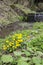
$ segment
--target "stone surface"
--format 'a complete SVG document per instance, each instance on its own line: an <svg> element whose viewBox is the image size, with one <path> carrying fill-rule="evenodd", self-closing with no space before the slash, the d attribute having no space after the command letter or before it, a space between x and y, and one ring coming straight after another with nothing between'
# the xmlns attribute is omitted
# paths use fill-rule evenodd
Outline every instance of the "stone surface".
<svg viewBox="0 0 43 65"><path fill-rule="evenodd" d="M39 8L43 10L43 3L39 3L38 6Z"/></svg>

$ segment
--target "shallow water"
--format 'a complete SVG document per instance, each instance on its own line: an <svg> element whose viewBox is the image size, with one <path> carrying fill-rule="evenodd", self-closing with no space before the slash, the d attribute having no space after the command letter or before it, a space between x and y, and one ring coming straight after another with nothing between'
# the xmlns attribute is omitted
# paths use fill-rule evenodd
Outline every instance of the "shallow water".
<svg viewBox="0 0 43 65"><path fill-rule="evenodd" d="M29 22L38 22L42 21L43 23L43 13L39 13L33 14L35 13L30 13L29 15L28 13L27 20Z"/></svg>

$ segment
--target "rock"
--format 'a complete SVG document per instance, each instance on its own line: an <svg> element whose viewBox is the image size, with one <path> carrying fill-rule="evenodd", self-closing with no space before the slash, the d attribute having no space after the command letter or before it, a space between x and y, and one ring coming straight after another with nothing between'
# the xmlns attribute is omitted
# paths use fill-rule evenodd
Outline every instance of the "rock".
<svg viewBox="0 0 43 65"><path fill-rule="evenodd" d="M14 4L14 1L16 0L11 1L13 0L3 0L6 5L10 5Z"/></svg>
<svg viewBox="0 0 43 65"><path fill-rule="evenodd" d="M42 11L43 9L43 3L39 3L38 6Z"/></svg>
<svg viewBox="0 0 43 65"><path fill-rule="evenodd" d="M28 13L27 20L29 22L35 22L35 17L34 19L35 14L34 13L30 13L29 15ZM31 18L31 19L30 20L30 18Z"/></svg>
<svg viewBox="0 0 43 65"><path fill-rule="evenodd" d="M37 14L35 14L35 20L39 22L42 21L43 23L43 14L39 13Z"/></svg>

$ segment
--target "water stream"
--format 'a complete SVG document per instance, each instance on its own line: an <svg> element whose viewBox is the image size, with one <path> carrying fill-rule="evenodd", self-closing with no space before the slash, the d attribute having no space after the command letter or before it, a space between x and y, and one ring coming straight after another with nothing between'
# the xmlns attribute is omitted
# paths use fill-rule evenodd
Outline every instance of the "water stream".
<svg viewBox="0 0 43 65"><path fill-rule="evenodd" d="M28 22L43 22L43 13L39 13L33 14L35 13L29 13L27 19Z"/></svg>

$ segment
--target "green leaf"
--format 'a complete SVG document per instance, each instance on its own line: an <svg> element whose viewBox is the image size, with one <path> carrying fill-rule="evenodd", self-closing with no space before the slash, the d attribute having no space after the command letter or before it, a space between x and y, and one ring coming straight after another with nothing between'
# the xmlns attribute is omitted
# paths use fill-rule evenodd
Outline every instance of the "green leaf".
<svg viewBox="0 0 43 65"><path fill-rule="evenodd" d="M32 48L27 47L27 50L31 52L32 54L33 52ZM29 44L31 45L30 42Z"/></svg>
<svg viewBox="0 0 43 65"><path fill-rule="evenodd" d="M2 63L6 63L13 62L13 59L11 55L2 55L1 60L4 62Z"/></svg>
<svg viewBox="0 0 43 65"><path fill-rule="evenodd" d="M42 60L42 65L43 65L43 58Z"/></svg>
<svg viewBox="0 0 43 65"><path fill-rule="evenodd" d="M23 60L19 61L18 60L18 65L28 65L28 63L23 61Z"/></svg>
<svg viewBox="0 0 43 65"><path fill-rule="evenodd" d="M40 56L43 56L43 53L41 51L37 51L36 54Z"/></svg>
<svg viewBox="0 0 43 65"><path fill-rule="evenodd" d="M43 43L41 46L42 50L43 48Z"/></svg>
<svg viewBox="0 0 43 65"><path fill-rule="evenodd" d="M19 61L20 60L25 61L29 60L29 58L25 57L20 57Z"/></svg>
<svg viewBox="0 0 43 65"><path fill-rule="evenodd" d="M2 62L0 58L0 65L2 65Z"/></svg>
<svg viewBox="0 0 43 65"><path fill-rule="evenodd" d="M36 63L35 65L42 65L40 63Z"/></svg>
<svg viewBox="0 0 43 65"><path fill-rule="evenodd" d="M31 55L30 52L27 51L23 52L27 55L25 56L30 56Z"/></svg>
<svg viewBox="0 0 43 65"><path fill-rule="evenodd" d="M41 58L39 57L33 57L32 60L32 62L36 64L40 64L41 62Z"/></svg>
<svg viewBox="0 0 43 65"><path fill-rule="evenodd" d="M17 56L21 56L22 52L20 51L14 51L14 55Z"/></svg>

